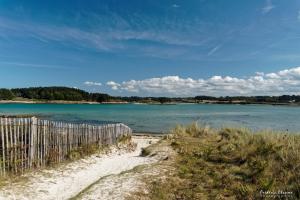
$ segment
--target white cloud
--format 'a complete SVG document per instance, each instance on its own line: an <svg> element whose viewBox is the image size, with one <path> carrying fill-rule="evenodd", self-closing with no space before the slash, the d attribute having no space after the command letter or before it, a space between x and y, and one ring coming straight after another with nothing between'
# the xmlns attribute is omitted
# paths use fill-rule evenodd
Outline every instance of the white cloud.
<svg viewBox="0 0 300 200"><path fill-rule="evenodd" d="M110 81L105 84L109 86L110 86L112 90L118 90L121 85L113 81Z"/></svg>
<svg viewBox="0 0 300 200"><path fill-rule="evenodd" d="M73 69L75 68L65 67L67 66L56 65L40 64L30 63L16 62L0 61L0 65L4 67L7 66L19 67L28 68L40 68L57 69Z"/></svg>
<svg viewBox="0 0 300 200"><path fill-rule="evenodd" d="M102 84L98 82L88 81L84 82L84 85L89 86L101 86Z"/></svg>
<svg viewBox="0 0 300 200"><path fill-rule="evenodd" d="M179 8L181 6L177 4L173 4L172 7L175 8Z"/></svg>
<svg viewBox="0 0 300 200"><path fill-rule="evenodd" d="M265 14L269 13L271 10L275 8L275 7L272 2L272 0L266 0L265 6L262 8L262 13Z"/></svg>
<svg viewBox="0 0 300 200"><path fill-rule="evenodd" d="M264 76L264 72L256 72L256 75L259 76Z"/></svg>
<svg viewBox="0 0 300 200"><path fill-rule="evenodd" d="M220 76L213 76L207 79L202 79L182 78L178 76L168 76L157 78L152 78L141 80L135 80L125 81L121 83L117 83L113 81L107 82L108 87L109 86L114 90L126 91L133 93L139 93L143 95L147 95L182 96L209 95L215 96L234 95L269 95L292 94L300 94L300 67L286 69L278 72L270 73L266 73L259 72L252 76L244 78L240 78L227 76L224 77Z"/></svg>
<svg viewBox="0 0 300 200"><path fill-rule="evenodd" d="M141 30L136 30L131 27L125 29L108 26L106 29L84 30L77 27L67 26L47 25L31 22L20 22L2 17L0 15L0 37L8 38L13 37L20 38L29 37L45 43L52 42L60 42L60 43L76 45L79 47L90 47L102 51L109 51L124 50L127 46L123 43L132 40L145 40L165 44L172 45L195 46L203 45L201 41L199 42L198 38L188 37L186 35L178 34L172 30L153 27L151 29ZM186 29L191 29L190 25L183 23L182 27L177 30ZM117 16L117 22L120 23L125 20ZM137 21L137 24L141 23L144 24L143 22ZM149 23L145 21L146 25ZM173 5L180 6L175 4Z"/></svg>

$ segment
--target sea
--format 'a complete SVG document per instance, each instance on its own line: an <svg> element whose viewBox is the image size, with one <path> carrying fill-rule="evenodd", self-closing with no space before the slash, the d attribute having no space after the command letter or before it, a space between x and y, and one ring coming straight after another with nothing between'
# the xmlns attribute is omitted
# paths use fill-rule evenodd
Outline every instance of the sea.
<svg viewBox="0 0 300 200"><path fill-rule="evenodd" d="M0 104L0 115L15 115L22 114L35 115L38 117L52 120L63 121L78 123L90 123L95 124L116 123L120 122L125 124L132 128L134 132L149 133L167 133L177 125L185 125L195 122L201 125L205 125L216 128L229 127L242 127L254 130L268 130L290 132L300 132L300 107L294 106L253 105L235 105L213 104L185 104L163 105L135 104Z"/></svg>

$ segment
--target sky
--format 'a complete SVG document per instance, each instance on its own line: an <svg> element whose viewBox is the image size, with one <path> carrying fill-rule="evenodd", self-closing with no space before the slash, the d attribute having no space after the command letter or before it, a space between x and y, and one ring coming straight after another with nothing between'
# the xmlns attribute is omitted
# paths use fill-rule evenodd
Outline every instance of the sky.
<svg viewBox="0 0 300 200"><path fill-rule="evenodd" d="M0 88L48 86L64 86L80 88L92 92L100 92L121 96L185 96L208 95L216 96L300 94L300 0L294 0L142 0L35 0L0 0Z"/></svg>

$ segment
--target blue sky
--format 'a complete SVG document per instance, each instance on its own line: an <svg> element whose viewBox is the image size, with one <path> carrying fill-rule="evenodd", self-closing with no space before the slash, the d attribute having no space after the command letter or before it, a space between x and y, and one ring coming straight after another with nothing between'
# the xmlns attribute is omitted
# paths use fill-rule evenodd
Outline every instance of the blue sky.
<svg viewBox="0 0 300 200"><path fill-rule="evenodd" d="M64 0L39 1L27 0L0 0L0 87L54 86L53 85L76 87L90 91L105 92L114 95L168 96L221 95L230 95L299 94L300 88L300 19L300 1L292 0L287 1L279 0L155 0Z"/></svg>

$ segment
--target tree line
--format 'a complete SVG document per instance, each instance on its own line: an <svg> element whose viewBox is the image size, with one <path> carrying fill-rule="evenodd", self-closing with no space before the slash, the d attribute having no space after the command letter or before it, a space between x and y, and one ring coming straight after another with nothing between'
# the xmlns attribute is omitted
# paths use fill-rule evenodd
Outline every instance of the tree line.
<svg viewBox="0 0 300 200"><path fill-rule="evenodd" d="M293 95L271 96L232 96L220 97L206 96L184 97L143 97L134 96L128 97L117 97L111 96L107 94L101 93L90 93L76 88L60 87L34 87L30 88L0 89L0 100L12 100L16 98L32 99L39 100L49 100L78 101L88 101L99 102L120 101L132 102L147 103L151 103L155 102L163 104L163 103L178 102L187 102L198 103L208 101L215 101L221 103L233 103L239 101L242 103L299 103L300 101L300 95Z"/></svg>
<svg viewBox="0 0 300 200"><path fill-rule="evenodd" d="M195 100L200 101L211 101L228 102L232 102L239 101L247 103L287 103L300 102L300 95L283 95L279 96L231 96L221 97L201 96L197 96L196 95Z"/></svg>
<svg viewBox="0 0 300 200"><path fill-rule="evenodd" d="M95 101L100 102L109 101L115 98L107 94L97 93L89 93L85 91L78 89L74 88L62 87L33 87L31 88L26 88L4 89L0 89L0 100L12 100L18 97L21 98L27 99L44 100L52 100L75 101Z"/></svg>

